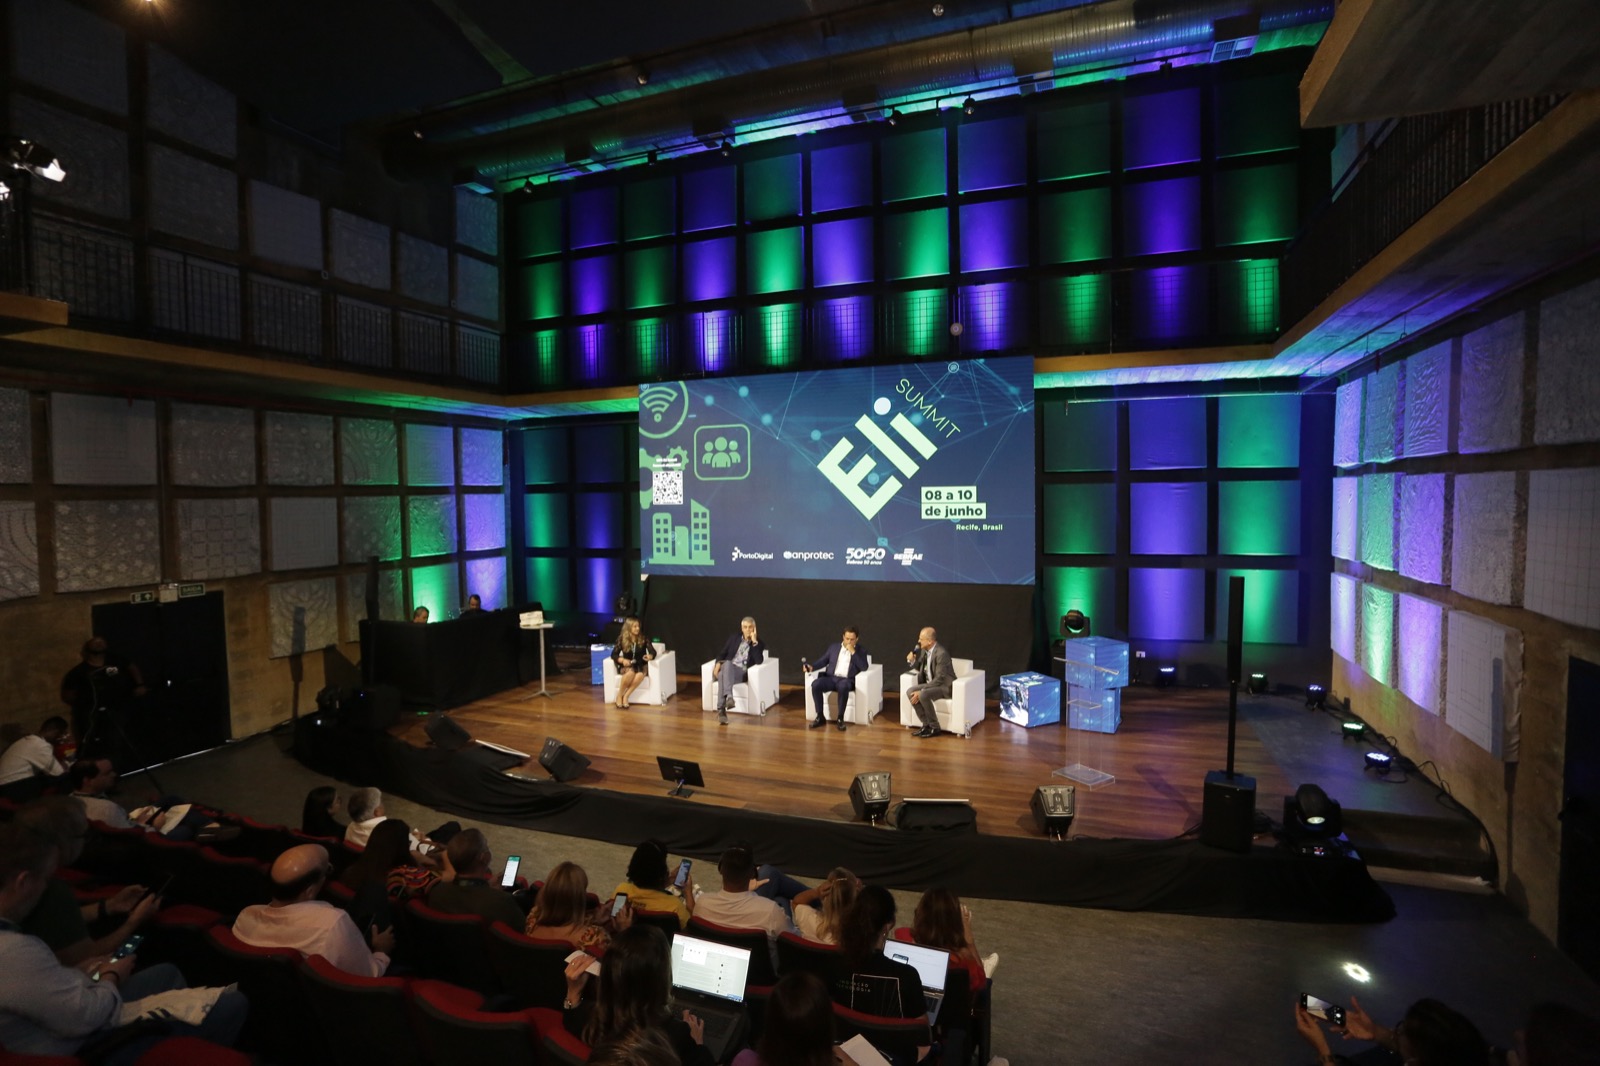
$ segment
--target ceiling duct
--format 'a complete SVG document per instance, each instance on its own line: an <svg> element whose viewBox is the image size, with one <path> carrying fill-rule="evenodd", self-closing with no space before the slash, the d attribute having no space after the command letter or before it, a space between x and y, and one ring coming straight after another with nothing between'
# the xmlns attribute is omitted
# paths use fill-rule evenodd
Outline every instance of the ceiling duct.
<svg viewBox="0 0 1600 1066"><path fill-rule="evenodd" d="M385 138L386 162L398 177L430 173L442 165L470 165L503 180L563 166L565 145L586 137L599 159L692 140L704 124L695 117L716 114L732 125L798 116L842 105L844 94L872 84L884 98L930 95L954 86L1015 78L1018 59L1035 66L1046 52L1058 67L1211 47L1215 22L1242 15L1257 16L1263 31L1330 19L1332 0L1160 0L1106 0L992 25L972 25L980 16L966 15L959 31L896 44L892 26L876 30L889 43L811 59L802 43L762 51L763 35L720 43L723 53L681 59L680 67L735 73L672 89L682 74L662 75L662 60L653 57L649 94L632 79L629 99L612 89L618 74L607 69L590 85L581 77L457 106L397 125ZM836 37L816 39L836 48L843 39L861 47L862 37L839 34L839 14L831 17ZM583 110L562 109L540 95L591 101ZM915 29L908 25L903 35L918 33L931 21L920 3ZM936 27L946 31L952 23L947 15ZM765 66L752 70L757 52ZM414 128L424 129L425 138L411 136Z"/></svg>

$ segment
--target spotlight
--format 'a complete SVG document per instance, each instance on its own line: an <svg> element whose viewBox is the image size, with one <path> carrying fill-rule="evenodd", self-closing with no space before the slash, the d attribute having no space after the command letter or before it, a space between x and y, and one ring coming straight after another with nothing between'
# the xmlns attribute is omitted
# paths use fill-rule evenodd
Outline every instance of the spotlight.
<svg viewBox="0 0 1600 1066"><path fill-rule="evenodd" d="M1326 688L1322 685L1314 683L1307 686L1306 707L1312 709L1324 709L1326 705Z"/></svg>
<svg viewBox="0 0 1600 1066"><path fill-rule="evenodd" d="M933 3L931 11L934 18L943 17L945 10L943 3Z"/></svg>
<svg viewBox="0 0 1600 1066"><path fill-rule="evenodd" d="M646 162L648 166L655 166L659 160L659 154L657 149L651 149L647 151Z"/></svg>
<svg viewBox="0 0 1600 1066"><path fill-rule="evenodd" d="M1041 832L1055 839L1064 839L1075 816L1075 790L1073 786L1052 784L1036 787L1030 805L1036 825Z"/></svg>
<svg viewBox="0 0 1600 1066"><path fill-rule="evenodd" d="M424 139L424 132L419 128L413 128L412 133L413 137L418 140Z"/></svg>
<svg viewBox="0 0 1600 1066"><path fill-rule="evenodd" d="M0 182L0 203L6 203L10 198L11 193L9 188L4 182Z"/></svg>
<svg viewBox="0 0 1600 1066"><path fill-rule="evenodd" d="M1157 673L1156 681L1157 687L1163 688L1168 687L1174 683L1176 674L1176 667L1168 665L1159 667Z"/></svg>
<svg viewBox="0 0 1600 1066"><path fill-rule="evenodd" d="M52 151L36 142L21 138L8 137L4 140L6 161L13 169L25 171L41 178L54 182L62 182L67 174Z"/></svg>
<svg viewBox="0 0 1600 1066"><path fill-rule="evenodd" d="M1341 724L1342 735L1347 739L1359 739L1364 735L1366 727L1361 721L1346 721Z"/></svg>
<svg viewBox="0 0 1600 1066"><path fill-rule="evenodd" d="M869 772L856 775L849 789L849 794L855 817L874 823L885 816L890 803L891 791L891 776L889 772Z"/></svg>
<svg viewBox="0 0 1600 1066"><path fill-rule="evenodd" d="M532 195L535 191L535 187L530 174L525 180L520 190L525 195Z"/></svg>
<svg viewBox="0 0 1600 1066"><path fill-rule="evenodd" d="M648 83L650 75L648 70L640 67L635 74L636 81L639 86L644 86Z"/></svg>
<svg viewBox="0 0 1600 1066"><path fill-rule="evenodd" d="M885 117L888 124L892 126L897 125L899 117L898 109L890 108Z"/></svg>
<svg viewBox="0 0 1600 1066"><path fill-rule="evenodd" d="M1077 609L1072 609L1062 616L1060 624L1062 635L1070 639L1089 636L1091 632L1091 618Z"/></svg>
<svg viewBox="0 0 1600 1066"><path fill-rule="evenodd" d="M1302 784L1293 796L1285 797L1284 812L1284 831L1291 838L1329 838L1339 836L1342 832L1342 812L1339 804L1328 796L1326 792L1315 784Z"/></svg>
<svg viewBox="0 0 1600 1066"><path fill-rule="evenodd" d="M1249 675L1246 688L1250 694L1263 694L1267 692L1269 687L1268 683L1267 674L1260 672L1256 672Z"/></svg>
<svg viewBox="0 0 1600 1066"><path fill-rule="evenodd" d="M732 138L724 138L720 145L720 151L723 156L728 156L733 146L733 142Z"/></svg>
<svg viewBox="0 0 1600 1066"><path fill-rule="evenodd" d="M1372 751L1365 754L1365 769L1376 769L1386 773L1392 768L1393 758L1390 754L1379 751Z"/></svg>
<svg viewBox="0 0 1600 1066"><path fill-rule="evenodd" d="M974 98L970 96L963 102L963 110L966 115L974 115L976 108L976 102Z"/></svg>

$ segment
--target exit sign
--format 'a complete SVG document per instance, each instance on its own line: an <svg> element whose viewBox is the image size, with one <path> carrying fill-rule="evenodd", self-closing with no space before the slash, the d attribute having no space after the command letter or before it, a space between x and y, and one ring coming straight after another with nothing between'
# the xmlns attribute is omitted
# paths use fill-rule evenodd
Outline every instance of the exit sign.
<svg viewBox="0 0 1600 1066"><path fill-rule="evenodd" d="M153 603L156 599L156 594L152 591L141 591L130 594L130 603L137 604Z"/></svg>
<svg viewBox="0 0 1600 1066"><path fill-rule="evenodd" d="M206 591L204 583L179 584L178 591L178 598L191 598L204 596Z"/></svg>

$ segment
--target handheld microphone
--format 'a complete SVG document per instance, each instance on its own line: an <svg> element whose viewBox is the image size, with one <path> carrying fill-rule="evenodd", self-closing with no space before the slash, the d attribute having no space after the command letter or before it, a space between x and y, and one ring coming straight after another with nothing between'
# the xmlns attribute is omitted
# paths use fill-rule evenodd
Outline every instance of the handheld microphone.
<svg viewBox="0 0 1600 1066"><path fill-rule="evenodd" d="M119 669L114 666L106 666L101 668L99 672L108 677L116 677L119 673Z"/></svg>

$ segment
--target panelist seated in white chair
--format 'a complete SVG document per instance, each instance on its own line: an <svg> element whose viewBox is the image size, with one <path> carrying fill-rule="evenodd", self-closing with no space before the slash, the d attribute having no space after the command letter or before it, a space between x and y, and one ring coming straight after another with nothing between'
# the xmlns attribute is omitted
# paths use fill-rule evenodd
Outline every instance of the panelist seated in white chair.
<svg viewBox="0 0 1600 1066"><path fill-rule="evenodd" d="M630 616L623 621L621 632L612 650L611 658L616 670L618 681L614 705L621 709L627 709L630 695L648 678L648 663L655 658L654 648L643 634L640 619Z"/></svg>
<svg viewBox="0 0 1600 1066"><path fill-rule="evenodd" d="M766 646L760 641L755 620L749 615L741 620L739 634L729 637L722 651L715 660L712 676L717 686L716 703L719 720L723 725L728 723L727 712L733 705L733 686L746 681L747 672L766 658Z"/></svg>
<svg viewBox="0 0 1600 1066"><path fill-rule="evenodd" d="M905 691L923 727L914 735L919 738L935 737L941 729L933 701L951 697L956 677L949 652L938 642L936 631L931 627L924 627L919 634L916 648L906 657L916 681Z"/></svg>
<svg viewBox="0 0 1600 1066"><path fill-rule="evenodd" d="M804 666L815 706L815 718L810 728L821 728L826 725L825 704L827 692L835 692L841 709L835 724L839 732L846 729L844 710L855 687L857 675L869 669L868 657L859 647L859 631L853 626L848 626L844 631L840 641L830 645L826 652L815 661Z"/></svg>

